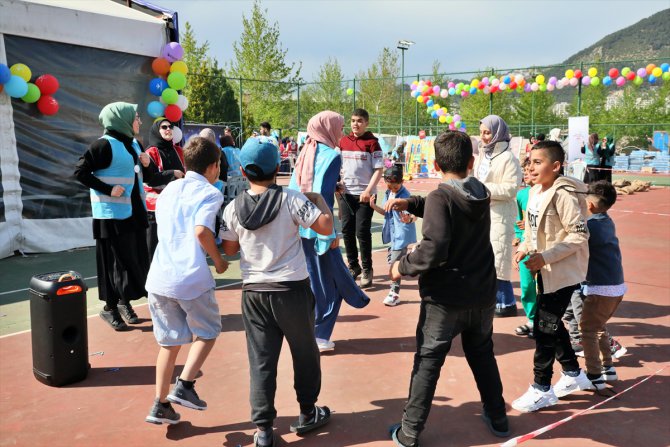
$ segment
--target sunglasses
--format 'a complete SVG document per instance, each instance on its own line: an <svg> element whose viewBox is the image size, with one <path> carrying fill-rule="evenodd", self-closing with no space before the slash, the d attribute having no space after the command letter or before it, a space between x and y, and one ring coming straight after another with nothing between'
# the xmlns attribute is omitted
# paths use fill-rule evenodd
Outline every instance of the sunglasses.
<svg viewBox="0 0 670 447"><path fill-rule="evenodd" d="M160 128L164 130L171 129L173 129L174 126L172 125L161 125Z"/></svg>

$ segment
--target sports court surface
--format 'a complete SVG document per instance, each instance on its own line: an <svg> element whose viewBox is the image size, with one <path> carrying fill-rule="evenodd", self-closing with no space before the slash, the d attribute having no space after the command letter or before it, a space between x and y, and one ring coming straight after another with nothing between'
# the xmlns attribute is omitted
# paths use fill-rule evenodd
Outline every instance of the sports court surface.
<svg viewBox="0 0 670 447"><path fill-rule="evenodd" d="M223 331L197 382L198 393L210 406L204 413L175 406L184 421L176 426L156 426L143 422L153 400L154 365L157 352L147 306L139 302L135 307L143 322L126 332L115 333L99 318L93 249L0 260L0 446L220 446L231 447L252 445L254 428L249 421L248 366L240 309L239 272L236 261L217 281ZM621 395L521 445L534 446L627 446L661 447L670 444L670 206L670 188L654 188L648 192L621 197L612 210L622 248L628 292L608 328L629 352L615 363L620 379L613 387ZM404 280L401 292L402 304L392 309L381 305L388 288L386 254L380 240L381 216L375 216L374 239L375 286L369 293L372 303L360 311L343 305L333 338L336 351L322 355L322 392L319 402L335 411L331 423L319 432L300 438L288 431L298 412L292 387L291 359L286 348L282 354L278 379L276 432L281 438L277 444L301 447L391 446L386 427L400 419L407 392L412 362L419 298L416 280ZM34 273L74 269L88 279L89 376L84 381L58 389L42 385L32 375L30 320L26 286ZM444 366L426 430L421 437L421 446L493 446L505 441L491 435L479 418L481 408L477 390L457 340ZM578 413L611 397L581 391L536 414L521 414L509 408L509 403L524 392L532 379L533 340L512 335L515 327L526 321L520 316L494 320L494 340L513 436L520 436ZM436 180L415 180L406 183L411 192L424 193L435 188ZM181 352L177 365L183 365L186 352Z"/></svg>

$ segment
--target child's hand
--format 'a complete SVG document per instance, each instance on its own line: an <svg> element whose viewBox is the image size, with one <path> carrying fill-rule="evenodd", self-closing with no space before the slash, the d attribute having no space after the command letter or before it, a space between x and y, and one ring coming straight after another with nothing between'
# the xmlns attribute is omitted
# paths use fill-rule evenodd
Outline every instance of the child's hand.
<svg viewBox="0 0 670 447"><path fill-rule="evenodd" d="M369 203L372 208L375 208L376 204L377 195L375 194L371 196L370 195Z"/></svg>
<svg viewBox="0 0 670 447"><path fill-rule="evenodd" d="M332 242L330 246L330 249L334 249L339 247L340 241L340 240L339 236L336 236L336 237Z"/></svg>
<svg viewBox="0 0 670 447"><path fill-rule="evenodd" d="M402 223L408 224L412 223L416 221L416 217L409 213L404 211L400 213L400 219Z"/></svg>
<svg viewBox="0 0 670 447"><path fill-rule="evenodd" d="M515 247L519 245L521 241L519 238L514 238L512 242L512 245Z"/></svg>
<svg viewBox="0 0 670 447"><path fill-rule="evenodd" d="M214 259L214 263L216 271L219 275L223 273L228 269L229 263L221 257L219 256L220 257Z"/></svg>
<svg viewBox="0 0 670 447"><path fill-rule="evenodd" d="M525 228L525 221L523 220L518 220L517 222L516 220L516 225L520 230L524 230Z"/></svg>
<svg viewBox="0 0 670 447"><path fill-rule="evenodd" d="M522 251L518 251L514 254L514 258L513 258L516 269L519 270L519 263L525 258L526 254L526 253Z"/></svg>
<svg viewBox="0 0 670 447"><path fill-rule="evenodd" d="M389 275L390 275L390 279L394 281L400 280L402 275L399 271L399 261L395 261L390 268Z"/></svg>
<svg viewBox="0 0 670 447"><path fill-rule="evenodd" d="M533 253L528 259L525 263L526 267L531 271L534 272L538 271L546 264L542 254L538 253Z"/></svg>
<svg viewBox="0 0 670 447"><path fill-rule="evenodd" d="M408 207L408 201L405 199L400 199L396 198L390 200L386 202L384 209L386 212L395 211L406 211Z"/></svg>

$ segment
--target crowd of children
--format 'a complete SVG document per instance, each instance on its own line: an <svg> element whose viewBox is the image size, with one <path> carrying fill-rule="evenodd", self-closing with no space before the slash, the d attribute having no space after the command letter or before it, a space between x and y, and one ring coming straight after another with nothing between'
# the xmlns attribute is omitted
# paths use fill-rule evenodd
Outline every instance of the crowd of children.
<svg viewBox="0 0 670 447"><path fill-rule="evenodd" d="M481 122L489 135L488 162L476 164L471 139L464 133L449 130L436 137L434 169L443 177L437 189L424 196L412 196L403 183L403 168L396 164L383 171L378 142L367 130L368 113L358 108L351 119L352 134L341 137L342 116L325 111L310 120L307 150L299 157L291 187L285 189L275 182L281 158L275 144L263 138L250 138L235 157L237 166L250 183L250 189L234 198L221 212L224 197L214 185L219 178L222 160L220 147L204 137L191 138L183 152L184 175L169 182L155 199L156 247L145 284L158 351L154 402L145 421L156 424L181 422L172 404L198 410L208 409L195 390L195 379L222 329L208 256L219 274L229 268L217 246L217 236L226 255L240 254L242 281L242 312L249 357L251 418L256 427L255 446L275 446L274 428L277 367L284 339L292 352L299 416L289 429L301 435L324 425L332 418L329 407L317 405L321 387L320 351L335 348L329 338L342 298L355 307L364 307L370 301L362 291L351 303L335 285L320 272L325 262L353 282L362 273L361 287L371 285L370 219L374 210L384 216L382 239L388 246L391 286L382 304L393 307L399 303L401 276L418 276L421 302L409 394L401 422L390 427L391 440L399 447L417 447L432 404L439 375L454 338L458 335L481 397L483 422L495 436L506 437L511 434L492 340L494 315L501 310L501 282L507 282L491 242L492 208L504 195L487 187L498 151L505 151L507 127L493 116ZM555 404L558 399L579 390L600 390L617 377L611 340L605 326L626 293L621 256L614 223L607 213L617 200L613 185L603 180L588 185L560 174L565 157L560 143L540 140L531 149L523 165L525 187L516 193L517 212L514 263L520 270L521 302L528 321L517 328L515 334L534 338L533 385L511 404L517 411L530 412ZM344 213L343 231L349 265L344 266L334 225L333 205L336 193ZM184 368L170 390L178 351L186 344L191 345ZM375 188L382 175L387 187L379 206ZM577 327L578 341L562 323L569 306L568 321ZM552 386L554 359L561 363L561 378ZM575 347L582 346L586 370L580 368ZM423 219L421 242L417 243L415 221ZM342 185L336 186L339 167L343 170ZM511 178L516 175L518 164L510 163ZM355 241L361 242L361 263Z"/></svg>

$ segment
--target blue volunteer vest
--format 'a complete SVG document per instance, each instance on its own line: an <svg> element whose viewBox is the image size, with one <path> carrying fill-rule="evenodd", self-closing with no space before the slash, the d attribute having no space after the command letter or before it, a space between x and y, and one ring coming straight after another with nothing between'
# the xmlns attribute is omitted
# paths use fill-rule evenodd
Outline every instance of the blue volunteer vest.
<svg viewBox="0 0 670 447"><path fill-rule="evenodd" d="M134 139L132 145L138 156L138 164L134 163L133 158L128 152L123 143L108 135L102 137L110 143L112 154L112 161L109 167L94 171L93 174L102 181L110 185L119 185L124 187L125 191L120 197L112 197L90 188L90 196L93 219L126 219L132 215L131 193L135 183L135 169L138 168L139 185L143 183L142 170L139 162L140 146ZM142 198L142 203L145 204L144 192L143 188L139 188Z"/></svg>

